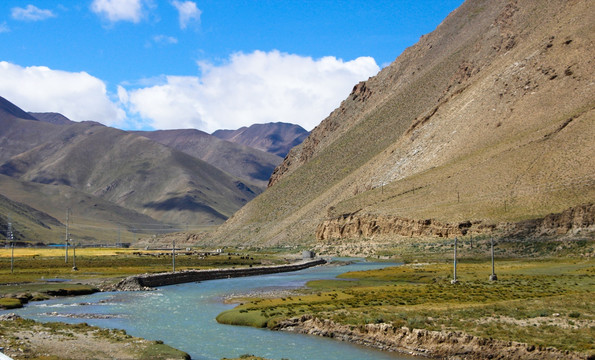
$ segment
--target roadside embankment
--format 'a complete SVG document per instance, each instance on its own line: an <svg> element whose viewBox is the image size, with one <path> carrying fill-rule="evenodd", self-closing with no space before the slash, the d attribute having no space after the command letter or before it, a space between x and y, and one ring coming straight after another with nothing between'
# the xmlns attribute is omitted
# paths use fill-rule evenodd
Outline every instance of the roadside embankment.
<svg viewBox="0 0 595 360"><path fill-rule="evenodd" d="M421 329L398 328L386 323L357 326L341 325L327 319L320 319L307 314L277 323L273 330L287 331L327 337L384 350L436 358L481 359L538 359L542 360L555 359L585 359L586 355L551 348L538 347L517 342L478 337L470 335L457 331L432 331Z"/></svg>
<svg viewBox="0 0 595 360"><path fill-rule="evenodd" d="M209 280L260 275L296 271L319 265L325 264L327 260L321 259L314 259L312 260L302 261L292 264L269 266L242 268L212 269L202 270L187 270L175 272L136 275L125 278L113 286L110 290L115 291L134 291L147 290L155 287Z"/></svg>

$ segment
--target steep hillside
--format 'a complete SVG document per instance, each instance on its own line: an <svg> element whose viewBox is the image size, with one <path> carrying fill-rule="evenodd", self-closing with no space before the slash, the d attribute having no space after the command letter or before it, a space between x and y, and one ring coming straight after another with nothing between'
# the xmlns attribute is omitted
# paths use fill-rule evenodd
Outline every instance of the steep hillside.
<svg viewBox="0 0 595 360"><path fill-rule="evenodd" d="M137 132L141 135L167 146L202 160L230 174L259 186L264 190L275 167L279 165L283 159L276 155L239 144L229 142L195 129L186 129L182 130L164 130Z"/></svg>
<svg viewBox="0 0 595 360"><path fill-rule="evenodd" d="M213 136L232 142L244 145L274 154L283 158L286 156L290 149L298 145L308 136L308 132L298 125L278 122L279 123L256 124L235 130L218 130L213 133Z"/></svg>
<svg viewBox="0 0 595 360"><path fill-rule="evenodd" d="M116 205L110 202L63 185L51 185L27 182L0 175L0 190L5 195L0 195L0 240L5 238L5 223L11 218L15 240L23 240L37 242L61 242L65 239L66 210L70 208L69 225L71 238L78 241L97 243L136 242L137 233L158 233L177 230L170 225L160 222L148 216Z"/></svg>
<svg viewBox="0 0 595 360"><path fill-rule="evenodd" d="M272 176L268 190L239 211L214 234L211 241L226 239L226 243L267 245L314 242L316 230L323 222L351 214L355 217L394 216L413 220L434 219L437 224L479 221L486 224L527 220L595 201L595 117L594 74L595 6L589 1L513 1L469 0L448 16L434 32L423 37L376 76L355 86L350 96L299 145L291 151Z"/></svg>
<svg viewBox="0 0 595 360"><path fill-rule="evenodd" d="M261 192L258 187L228 174L199 159L166 146L139 135L107 127L94 122L60 122L56 124L38 120L2 98L0 113L0 174L15 180L28 190L17 191L4 180L0 189L0 194L13 201L22 203L61 219L66 209L78 201L94 203L106 211L97 213L96 223L102 224L111 223L113 228L129 222L155 223L158 228L164 222L179 224L208 225L220 224L244 204ZM45 197L43 192L62 187L71 188L69 195L61 190L50 198ZM117 220L108 215L112 212L119 213ZM80 215L93 213L82 209ZM37 184L47 185L40 188Z"/></svg>
<svg viewBox="0 0 595 360"><path fill-rule="evenodd" d="M5 119L15 118L31 120L39 120L30 114L24 111L3 97L0 96L0 119Z"/></svg>
<svg viewBox="0 0 595 360"><path fill-rule="evenodd" d="M143 137L107 127L75 122L55 141L45 143L11 158L0 166L0 173L22 180L45 184L66 185L153 217L161 221L178 222L217 223L223 221L236 210L256 195L249 187L219 170L200 160L169 148Z"/></svg>
<svg viewBox="0 0 595 360"><path fill-rule="evenodd" d="M19 241L25 239L36 238L41 239L45 236L40 234L46 231L40 231L38 229L49 230L53 227L60 227L64 225L60 221L46 213L33 208L25 204L14 201L4 196L0 195L0 213L5 214L0 217L0 239L4 240L8 240L8 224L11 223L12 240Z"/></svg>

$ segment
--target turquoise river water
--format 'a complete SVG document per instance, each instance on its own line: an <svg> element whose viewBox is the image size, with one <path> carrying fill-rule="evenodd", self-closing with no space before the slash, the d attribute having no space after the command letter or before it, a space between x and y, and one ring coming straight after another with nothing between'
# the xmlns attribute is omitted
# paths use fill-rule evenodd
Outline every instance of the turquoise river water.
<svg viewBox="0 0 595 360"><path fill-rule="evenodd" d="M34 302L21 309L11 311L25 317L40 321L60 321L73 323L84 322L100 327L125 329L128 334L152 340L160 340L191 355L192 359L216 360L250 354L270 359L313 360L352 360L373 359L377 360L414 359L404 355L379 351L335 340L320 337L246 327L219 324L214 320L218 314L235 306L222 303L226 296L260 291L290 289L303 287L307 281L318 279L331 279L344 272L380 268L395 264L359 262L343 266L320 266L296 272L217 280L168 286L149 292L107 292L71 298L62 298L41 302Z"/></svg>

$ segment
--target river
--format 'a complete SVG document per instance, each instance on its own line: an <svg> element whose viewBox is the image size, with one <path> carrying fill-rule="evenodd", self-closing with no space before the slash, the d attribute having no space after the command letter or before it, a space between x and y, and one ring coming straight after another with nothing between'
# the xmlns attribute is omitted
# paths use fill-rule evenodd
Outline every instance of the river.
<svg viewBox="0 0 595 360"><path fill-rule="evenodd" d="M22 316L40 321L84 322L100 327L125 329L128 334L152 340L160 340L191 355L192 359L218 360L224 357L231 358L246 354L251 354L271 359L310 360L314 359L335 360L348 360L375 359L379 360L412 359L412 357L379 351L335 340L320 337L246 327L219 324L214 320L218 314L235 306L223 303L222 299L229 295L260 291L302 288L307 281L318 279L332 279L343 272L381 268L392 264L365 262L359 262L343 266L320 266L295 272L217 280L168 286L149 292L108 292L70 298L60 298L42 302L34 302L21 309L11 310ZM82 318L65 317L73 314Z"/></svg>

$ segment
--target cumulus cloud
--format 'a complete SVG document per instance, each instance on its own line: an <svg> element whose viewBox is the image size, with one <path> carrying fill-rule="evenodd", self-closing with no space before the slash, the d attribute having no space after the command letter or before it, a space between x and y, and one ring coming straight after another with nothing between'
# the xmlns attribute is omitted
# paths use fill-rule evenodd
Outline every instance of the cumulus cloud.
<svg viewBox="0 0 595 360"><path fill-rule="evenodd" d="M56 16L51 10L44 9L40 9L33 5L29 4L26 8L15 7L11 9L11 14L13 19L17 20L28 21L38 21L47 19Z"/></svg>
<svg viewBox="0 0 595 360"><path fill-rule="evenodd" d="M183 1L173 0L172 5L178 10L179 14L179 21L181 29L185 29L191 21L200 21L200 16L202 12L201 10L197 8L196 3L189 1Z"/></svg>
<svg viewBox="0 0 595 360"><path fill-rule="evenodd" d="M70 72L55 70L42 66L23 67L4 61L0 61L0 94L7 99L27 111L38 112L58 112L75 121L86 120L91 120L103 123L107 125L116 125L125 119L125 112L110 100L103 82L85 72Z"/></svg>
<svg viewBox="0 0 595 360"><path fill-rule="evenodd" d="M91 6L91 10L95 13L111 22L124 21L130 21L134 23L139 23L143 16L142 7L142 0L93 0Z"/></svg>
<svg viewBox="0 0 595 360"><path fill-rule="evenodd" d="M273 51L269 52L257 51L248 54L240 53L233 54L225 64L217 66L200 62L201 77L189 76L167 76L162 84L129 90L122 88L118 91L121 102L126 104L130 113L135 114L150 122L157 129L196 128L210 132L219 129L233 129L252 124L282 121L299 124L310 131L345 99L355 84L377 73L379 68L374 59L369 57L361 57L351 61L344 61L331 56L317 59Z"/></svg>

